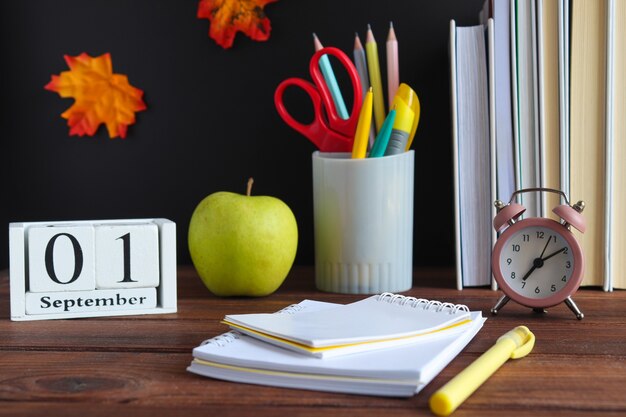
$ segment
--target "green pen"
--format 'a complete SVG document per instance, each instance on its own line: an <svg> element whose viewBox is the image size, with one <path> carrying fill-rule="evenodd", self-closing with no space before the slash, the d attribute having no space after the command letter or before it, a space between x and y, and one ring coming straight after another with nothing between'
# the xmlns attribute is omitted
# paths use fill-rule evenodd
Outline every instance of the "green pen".
<svg viewBox="0 0 626 417"><path fill-rule="evenodd" d="M384 156L386 150L388 145L396 115L395 105L390 111L385 120L375 140L369 155L370 158L380 157Z"/></svg>

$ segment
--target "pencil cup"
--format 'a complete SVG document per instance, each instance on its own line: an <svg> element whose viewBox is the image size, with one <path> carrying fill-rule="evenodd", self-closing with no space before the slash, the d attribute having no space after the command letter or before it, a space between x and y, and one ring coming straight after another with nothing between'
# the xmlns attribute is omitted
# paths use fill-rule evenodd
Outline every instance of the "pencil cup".
<svg viewBox="0 0 626 417"><path fill-rule="evenodd" d="M378 158L352 159L350 153L322 153L317 151L312 154L316 287L321 290L331 292L361 294L404 291L412 287L413 196L414 182L414 150L400 154Z"/></svg>

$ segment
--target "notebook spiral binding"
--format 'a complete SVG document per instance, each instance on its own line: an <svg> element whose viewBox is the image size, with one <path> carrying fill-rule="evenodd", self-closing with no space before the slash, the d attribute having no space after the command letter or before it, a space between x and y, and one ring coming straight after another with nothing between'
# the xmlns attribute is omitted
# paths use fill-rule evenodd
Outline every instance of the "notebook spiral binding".
<svg viewBox="0 0 626 417"><path fill-rule="evenodd" d="M402 306L408 305L413 308L417 308L423 306L424 311L433 309L433 311L438 312L446 311L450 314L454 314L459 311L470 312L469 308L465 305L426 299L407 296L386 292L379 295L378 301L387 302L391 304L397 302Z"/></svg>
<svg viewBox="0 0 626 417"><path fill-rule="evenodd" d="M275 314L293 314L302 310L305 306L297 304L293 304L280 310Z"/></svg>
<svg viewBox="0 0 626 417"><path fill-rule="evenodd" d="M239 339L241 335L235 331L230 331L220 335L203 341L200 345L214 344L220 347L222 347L229 343L233 342L235 340Z"/></svg>
<svg viewBox="0 0 626 417"><path fill-rule="evenodd" d="M231 331L209 339L204 340L200 345L214 344L220 347L222 347L229 343L233 342L241 337L241 333L231 330ZM293 314L303 309L304 306L297 304L293 304L287 307L286 307L275 313L276 314Z"/></svg>

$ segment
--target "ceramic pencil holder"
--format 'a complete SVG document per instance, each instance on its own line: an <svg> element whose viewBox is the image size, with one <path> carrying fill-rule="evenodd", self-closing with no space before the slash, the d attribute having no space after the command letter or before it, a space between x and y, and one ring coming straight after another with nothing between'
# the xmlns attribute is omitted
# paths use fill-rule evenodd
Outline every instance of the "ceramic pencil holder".
<svg viewBox="0 0 626 417"><path fill-rule="evenodd" d="M413 200L414 180L414 150L399 154L377 158L351 159L350 153L324 153L317 151L312 154L314 215L315 261L316 285L318 289L329 292L364 294L405 291L412 287Z"/></svg>

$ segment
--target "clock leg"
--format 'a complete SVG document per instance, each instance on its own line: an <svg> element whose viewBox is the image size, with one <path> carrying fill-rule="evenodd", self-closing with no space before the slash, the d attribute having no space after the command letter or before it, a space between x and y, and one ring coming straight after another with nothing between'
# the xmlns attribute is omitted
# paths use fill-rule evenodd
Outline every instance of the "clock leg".
<svg viewBox="0 0 626 417"><path fill-rule="evenodd" d="M497 301L497 302L495 306L491 309L492 314L496 315L498 312L510 299L508 296L504 295Z"/></svg>
<svg viewBox="0 0 626 417"><path fill-rule="evenodd" d="M577 306L576 304L571 297L567 297L564 301L565 303L576 316L578 320L582 320L584 317L584 315Z"/></svg>

